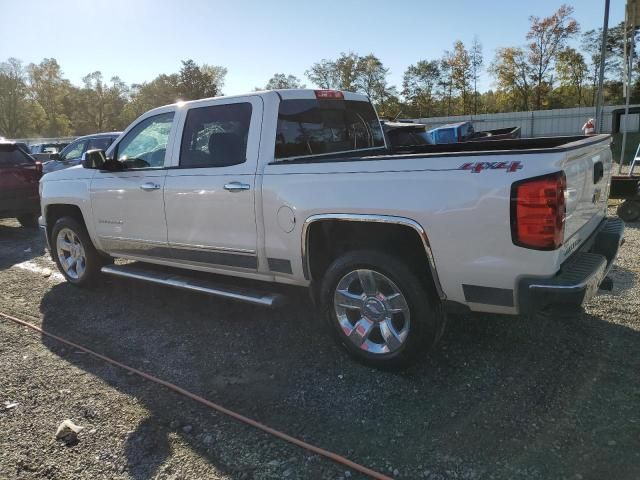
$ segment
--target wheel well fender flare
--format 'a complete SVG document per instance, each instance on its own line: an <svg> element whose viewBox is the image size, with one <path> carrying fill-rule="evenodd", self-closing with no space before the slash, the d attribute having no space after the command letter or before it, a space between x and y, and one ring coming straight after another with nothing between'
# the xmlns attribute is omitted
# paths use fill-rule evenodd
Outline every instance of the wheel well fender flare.
<svg viewBox="0 0 640 480"><path fill-rule="evenodd" d="M65 216L71 217L81 222L87 229L88 227L82 210L78 205L63 203L58 204L52 203L53 204L46 205L44 209L44 221L46 225L47 233L50 237L50 235L56 220Z"/></svg>
<svg viewBox="0 0 640 480"><path fill-rule="evenodd" d="M301 250L303 274L307 280L312 280L311 275L309 248L309 237L310 227L315 223L323 221L334 221L393 224L409 227L415 231L419 237L428 260L428 265L437 293L441 300L445 300L446 296L443 292L436 268L434 256L426 231L419 223L412 219L404 217L384 215L364 214L318 214L309 216L304 222L302 228Z"/></svg>

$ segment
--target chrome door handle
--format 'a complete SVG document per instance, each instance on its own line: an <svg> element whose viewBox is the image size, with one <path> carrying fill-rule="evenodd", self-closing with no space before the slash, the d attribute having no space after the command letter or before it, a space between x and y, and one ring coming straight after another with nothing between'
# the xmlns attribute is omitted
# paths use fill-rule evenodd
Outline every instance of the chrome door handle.
<svg viewBox="0 0 640 480"><path fill-rule="evenodd" d="M145 191L152 191L160 189L160 186L161 185L150 182L148 182L140 185L140 189L144 190Z"/></svg>
<svg viewBox="0 0 640 480"><path fill-rule="evenodd" d="M232 182L224 185L224 189L231 192L235 192L239 191L248 190L250 189L250 185L248 184L237 182Z"/></svg>

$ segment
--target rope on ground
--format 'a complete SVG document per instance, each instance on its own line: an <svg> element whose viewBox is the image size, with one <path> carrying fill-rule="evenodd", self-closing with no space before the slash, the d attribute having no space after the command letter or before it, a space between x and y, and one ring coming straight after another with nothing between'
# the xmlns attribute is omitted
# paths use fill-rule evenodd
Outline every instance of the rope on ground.
<svg viewBox="0 0 640 480"><path fill-rule="evenodd" d="M101 360L121 368L191 399L212 409L297 446L326 458L332 461L378 480L393 480L387 476L332 452L313 445L272 428L208 400L171 383L117 361L64 338L48 332L37 326L6 313L0 312L0 317L23 326L57 341L93 356Z"/></svg>

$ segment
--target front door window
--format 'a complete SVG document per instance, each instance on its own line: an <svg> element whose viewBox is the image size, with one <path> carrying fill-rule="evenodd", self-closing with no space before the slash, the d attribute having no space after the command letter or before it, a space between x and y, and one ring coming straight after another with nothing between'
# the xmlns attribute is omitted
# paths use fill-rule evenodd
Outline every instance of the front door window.
<svg viewBox="0 0 640 480"><path fill-rule="evenodd" d="M150 117L142 121L129 131L125 137L121 140L116 148L116 159L125 164L127 170L139 168L160 168L164 166L165 160L166 150L174 115L173 111Z"/></svg>

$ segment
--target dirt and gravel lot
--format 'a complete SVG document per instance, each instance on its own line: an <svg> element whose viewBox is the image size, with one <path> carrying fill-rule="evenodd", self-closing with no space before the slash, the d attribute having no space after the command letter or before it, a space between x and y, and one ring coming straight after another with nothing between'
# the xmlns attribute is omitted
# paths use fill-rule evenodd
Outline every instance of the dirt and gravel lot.
<svg viewBox="0 0 640 480"><path fill-rule="evenodd" d="M640 224L627 224L626 242L613 272L615 289L594 299L580 318L513 318L487 315L452 318L440 347L411 370L400 373L378 372L352 362L333 344L303 293L286 309L272 311L132 281L106 279L93 289L79 290L61 281L46 253L38 232L24 229L11 219L0 222L0 309L42 326L49 331L176 384L248 416L397 478L462 479L639 478L640 470ZM361 478L337 465L239 423L133 375L0 318L0 479L103 479L307 479ZM58 424L68 418L84 427L77 443L68 446L54 438Z"/></svg>

